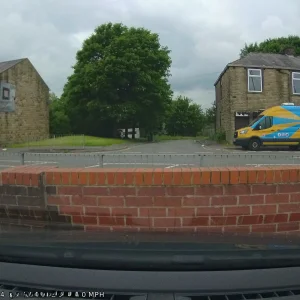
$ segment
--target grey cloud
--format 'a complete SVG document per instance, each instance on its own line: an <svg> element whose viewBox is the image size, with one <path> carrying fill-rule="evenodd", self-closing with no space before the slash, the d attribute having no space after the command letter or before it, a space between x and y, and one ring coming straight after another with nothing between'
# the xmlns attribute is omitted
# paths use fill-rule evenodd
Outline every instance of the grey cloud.
<svg viewBox="0 0 300 300"><path fill-rule="evenodd" d="M0 13L2 38L0 60L7 60L22 57L28 57L33 63L53 91L60 95L67 78L71 74L77 50L81 47L82 41L91 34L96 26L109 21L114 22L121 22L129 26L142 26L158 33L162 44L170 47L172 60L172 76L169 80L176 94L181 93L192 98L207 108L214 99L214 82L227 63L238 58L239 52L245 43L260 41L270 37L300 33L300 0L291 0L287 2L278 0L244 0L192 0L188 2L177 0L84 0L11 0L1 3Z"/></svg>

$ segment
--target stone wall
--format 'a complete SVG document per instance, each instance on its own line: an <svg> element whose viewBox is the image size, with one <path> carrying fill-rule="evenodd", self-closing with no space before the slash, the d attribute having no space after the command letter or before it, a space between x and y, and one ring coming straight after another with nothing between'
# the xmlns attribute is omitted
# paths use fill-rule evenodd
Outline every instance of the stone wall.
<svg viewBox="0 0 300 300"><path fill-rule="evenodd" d="M300 166L281 167L249 168L208 168L164 169L62 169L47 167L23 167L2 171L1 176L2 183L0 191L0 222L2 230L12 230L16 227L30 230L43 229L67 229L117 231L156 231L223 232L266 233L270 232L300 234Z"/></svg>
<svg viewBox="0 0 300 300"><path fill-rule="evenodd" d="M220 80L221 84L222 94L220 109L221 121L222 126L226 131L226 136L228 141L232 141L233 134L235 130L235 119L234 115L236 111L248 111L250 112L268 108L273 106L280 105L284 102L292 102L296 105L300 105L300 96L292 94L291 72L287 70L267 69L263 69L262 75L263 81L263 91L260 93L248 92L248 87L247 68L241 67L229 67Z"/></svg>
<svg viewBox="0 0 300 300"><path fill-rule="evenodd" d="M0 74L0 80L8 82L16 86L16 96L15 103L16 111L8 113L0 112L0 144L16 143L30 141L32 140L46 138L49 136L49 109L48 105L49 95L49 89L28 59L25 59L6 71Z"/></svg>

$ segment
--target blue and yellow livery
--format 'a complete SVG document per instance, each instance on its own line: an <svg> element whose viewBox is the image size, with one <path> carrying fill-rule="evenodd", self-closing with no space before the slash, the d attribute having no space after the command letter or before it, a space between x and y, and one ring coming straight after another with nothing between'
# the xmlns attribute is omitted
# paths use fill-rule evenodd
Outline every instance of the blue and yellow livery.
<svg viewBox="0 0 300 300"><path fill-rule="evenodd" d="M292 103L284 103L280 106L276 106L265 110L254 120L250 123L248 127L242 128L236 131L234 135L234 144L253 151L258 151L263 146L289 146L291 150L299 150L300 146L300 106L296 106Z"/></svg>

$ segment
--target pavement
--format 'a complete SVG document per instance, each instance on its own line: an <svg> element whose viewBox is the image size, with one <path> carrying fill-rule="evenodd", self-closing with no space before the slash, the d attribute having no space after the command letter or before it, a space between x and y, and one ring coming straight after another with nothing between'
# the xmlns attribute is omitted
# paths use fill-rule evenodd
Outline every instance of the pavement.
<svg viewBox="0 0 300 300"><path fill-rule="evenodd" d="M209 144L201 141L187 140L179 140L175 141L167 141L158 143L132 144L115 149L108 148L99 150L99 148L87 149L88 153L78 149L82 152L69 153L45 153L45 149L37 152L27 152L24 156L24 161L26 165L42 165L64 167L93 168L105 167L106 168L145 168L150 167L165 168L188 167L197 167L201 166L208 167L247 166L296 165L300 165L300 151L290 151L287 149L264 149L258 152L246 151L239 148L224 146L213 143ZM20 149L8 149L5 151L0 151L0 170L21 165L22 161Z"/></svg>

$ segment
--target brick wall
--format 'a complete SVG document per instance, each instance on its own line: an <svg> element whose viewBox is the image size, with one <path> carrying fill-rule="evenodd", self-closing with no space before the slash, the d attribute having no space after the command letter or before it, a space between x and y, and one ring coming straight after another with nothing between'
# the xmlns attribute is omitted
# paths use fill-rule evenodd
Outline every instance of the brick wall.
<svg viewBox="0 0 300 300"><path fill-rule="evenodd" d="M7 113L3 112L0 112L0 144L17 143L41 139L49 137L49 108L48 104L49 96L49 89L31 63L28 59L24 59L13 67L0 74L0 80L8 82L16 86L15 111Z"/></svg>
<svg viewBox="0 0 300 300"><path fill-rule="evenodd" d="M0 223L3 229L19 227L25 229L66 229L75 228L81 230L104 230L108 231L121 230L146 231L152 230L165 231L244 232L261 232L300 233L300 166L281 168L217 168L153 169L64 169L42 167L38 168L23 167L2 171L1 176L2 183L0 191Z"/></svg>

